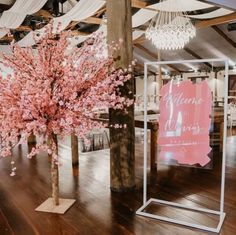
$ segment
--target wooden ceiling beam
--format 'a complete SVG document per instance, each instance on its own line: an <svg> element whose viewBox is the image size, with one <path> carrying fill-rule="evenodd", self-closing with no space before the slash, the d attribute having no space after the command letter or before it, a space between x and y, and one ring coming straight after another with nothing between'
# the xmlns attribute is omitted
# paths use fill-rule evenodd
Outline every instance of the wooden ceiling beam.
<svg viewBox="0 0 236 235"><path fill-rule="evenodd" d="M1 38L0 37L0 42L6 42L10 43L13 39L13 35L7 35L5 36Z"/></svg>
<svg viewBox="0 0 236 235"><path fill-rule="evenodd" d="M236 12L231 14L224 16L208 20L206 20L198 21L195 25L196 28L199 29L205 28L209 27L223 24L231 22L236 20Z"/></svg>
<svg viewBox="0 0 236 235"><path fill-rule="evenodd" d="M102 23L102 19L101 18L93 17L89 17L86 19L81 21L83 22L91 24L96 24L100 25Z"/></svg>
<svg viewBox="0 0 236 235"><path fill-rule="evenodd" d="M54 17L52 15L49 11L42 9L40 10L33 15L36 16L37 16L49 19L52 19Z"/></svg>
<svg viewBox="0 0 236 235"><path fill-rule="evenodd" d="M158 55L152 52L146 48L139 44L135 44L135 48L136 47L147 54L148 55L155 59L156 60L158 60ZM181 72L176 66L172 65L167 65L168 67L174 70L179 73L181 73ZM159 59L162 61L163 61L161 58Z"/></svg>
<svg viewBox="0 0 236 235"><path fill-rule="evenodd" d="M98 24L98 25L102 23L102 19L97 17L88 17L87 19L80 21L83 22L91 24ZM52 15L49 11L45 10L41 10L39 11L33 15L38 16L40 16L41 17L50 19L54 17ZM100 10L102 11L98 11L98 14L104 12L105 12L106 9L104 8L102 9ZM70 23L73 25L71 26L73 26L77 24L79 23L75 21L74 21ZM95 16L97 14L96 12Z"/></svg>
<svg viewBox="0 0 236 235"><path fill-rule="evenodd" d="M137 45L144 42L145 40L146 42L146 37L144 33L143 35L133 41L133 42L136 46L137 43Z"/></svg>
<svg viewBox="0 0 236 235"><path fill-rule="evenodd" d="M71 36L86 36L90 34L88 33L83 32L76 30L72 30L71 32Z"/></svg>
<svg viewBox="0 0 236 235"><path fill-rule="evenodd" d="M135 67L137 67L141 69L143 73L144 69L144 65L140 63L136 62ZM156 73L151 70L149 66L148 69L148 70L151 74L156 76Z"/></svg>
<svg viewBox="0 0 236 235"><path fill-rule="evenodd" d="M145 8L147 5L147 3L143 1L137 0L133 0L131 1L132 7L139 8Z"/></svg>
<svg viewBox="0 0 236 235"><path fill-rule="evenodd" d="M103 7L103 8L96 12L96 17L99 17L103 15L106 11L106 7Z"/></svg>
<svg viewBox="0 0 236 235"><path fill-rule="evenodd" d="M221 36L232 46L235 48L236 48L236 42L234 41L230 38L218 27L214 25L214 26L211 27Z"/></svg>
<svg viewBox="0 0 236 235"><path fill-rule="evenodd" d="M150 10L159 12L157 11L159 10L149 7L149 6L147 2L138 0L133 0L131 1L132 7L142 9L144 8Z"/></svg>
<svg viewBox="0 0 236 235"><path fill-rule="evenodd" d="M32 31L32 28L28 26L20 25L22 26L20 26L16 29L13 30L17 31L22 31L27 32Z"/></svg>
<svg viewBox="0 0 236 235"><path fill-rule="evenodd" d="M66 28L66 30L70 30L68 29L72 30L78 23L77 21L72 21Z"/></svg>
<svg viewBox="0 0 236 235"><path fill-rule="evenodd" d="M184 51L185 51L193 57L197 59L202 59L202 57L192 50L190 48L186 47L185 46ZM214 68L214 67L211 66L213 65L209 64L211 63L205 62L204 63L207 67L215 69Z"/></svg>

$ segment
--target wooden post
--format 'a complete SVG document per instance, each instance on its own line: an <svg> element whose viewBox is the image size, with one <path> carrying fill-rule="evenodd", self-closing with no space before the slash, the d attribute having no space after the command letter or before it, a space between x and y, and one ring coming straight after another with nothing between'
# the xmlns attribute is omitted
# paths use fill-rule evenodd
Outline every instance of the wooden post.
<svg viewBox="0 0 236 235"><path fill-rule="evenodd" d="M118 123L127 124L127 128L119 129L110 128L110 166L111 190L118 192L128 191L134 189L135 185L135 175L134 138L134 108L132 105L126 114L120 110L109 110L109 115L110 123L113 124ZM116 67L128 68L132 61L132 33L131 10L131 0L107 0L107 14L108 42L110 43L113 41L118 42L120 38L123 40L119 54L116 58ZM134 80L133 78L124 85L121 89L121 94L133 98L134 88ZM132 94L128 94L131 90Z"/></svg>
<svg viewBox="0 0 236 235"><path fill-rule="evenodd" d="M33 134L31 134L28 139L28 143L31 144L36 144L36 136Z"/></svg>
<svg viewBox="0 0 236 235"><path fill-rule="evenodd" d="M36 142L37 144L36 140L36 136L33 134L31 134L28 139L28 152L29 154L34 146L35 148Z"/></svg>
<svg viewBox="0 0 236 235"><path fill-rule="evenodd" d="M58 164L56 164L55 160L51 155L51 177L52 191L52 195L53 205L55 206L59 205L59 179ZM58 154L58 150L57 137L55 134L53 134L48 138L50 138L49 141L50 146L51 146L54 140L54 143L56 143L56 150Z"/></svg>
<svg viewBox="0 0 236 235"><path fill-rule="evenodd" d="M79 149L78 144L78 137L76 135L72 134L71 137L71 147L72 163L73 174L74 176L78 175L79 158L79 152L78 154Z"/></svg>
<svg viewBox="0 0 236 235"><path fill-rule="evenodd" d="M157 172L157 147L158 131L158 125L157 123L153 123L152 125L151 134L151 144L150 153L151 159L150 157L151 165L151 172L152 174Z"/></svg>

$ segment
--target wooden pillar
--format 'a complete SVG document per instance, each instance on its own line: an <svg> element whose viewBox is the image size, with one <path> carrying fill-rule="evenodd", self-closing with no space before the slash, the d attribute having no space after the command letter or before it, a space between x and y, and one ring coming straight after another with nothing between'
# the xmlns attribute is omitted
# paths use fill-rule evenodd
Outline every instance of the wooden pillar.
<svg viewBox="0 0 236 235"><path fill-rule="evenodd" d="M72 134L71 137L71 148L72 164L73 174L75 177L78 173L79 159L78 138L76 135Z"/></svg>
<svg viewBox="0 0 236 235"><path fill-rule="evenodd" d="M109 110L110 123L114 124L117 123L127 124L127 128L119 129L110 128L110 174L111 190L118 192L128 191L134 189L135 185L135 170L134 143L135 139L134 128L134 108L132 105L126 114L120 110ZM109 44L113 41L117 42L122 38L123 43L117 57L115 66L117 67L128 68L132 61L132 33L131 10L131 0L107 0L107 16L108 38ZM134 88L134 79L130 79L121 90L121 94L133 98ZM132 94L128 94L131 90Z"/></svg>
<svg viewBox="0 0 236 235"><path fill-rule="evenodd" d="M158 131L158 124L156 123L152 123L151 134L151 144L150 153L151 159L150 157L151 165L151 174L156 174L157 172L157 147Z"/></svg>
<svg viewBox="0 0 236 235"><path fill-rule="evenodd" d="M37 141L36 140L36 136L32 134L31 134L28 139L28 144L27 142L28 146L28 152L29 154L34 146L35 148Z"/></svg>

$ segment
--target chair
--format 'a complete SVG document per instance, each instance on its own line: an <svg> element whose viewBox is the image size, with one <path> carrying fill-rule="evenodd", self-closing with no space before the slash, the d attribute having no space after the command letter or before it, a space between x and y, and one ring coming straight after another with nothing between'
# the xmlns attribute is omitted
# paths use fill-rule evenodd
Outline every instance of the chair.
<svg viewBox="0 0 236 235"><path fill-rule="evenodd" d="M228 118L229 126L232 132L232 127L236 125L236 106L234 105L230 105L229 110L229 114Z"/></svg>

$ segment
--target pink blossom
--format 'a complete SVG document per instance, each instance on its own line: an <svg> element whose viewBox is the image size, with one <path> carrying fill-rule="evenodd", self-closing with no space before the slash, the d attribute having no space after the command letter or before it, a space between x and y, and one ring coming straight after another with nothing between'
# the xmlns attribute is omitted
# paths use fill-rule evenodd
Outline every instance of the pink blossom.
<svg viewBox="0 0 236 235"><path fill-rule="evenodd" d="M119 89L131 76L127 69L121 69L115 70L113 55L119 50L119 45L114 42L109 46L110 52L108 58L100 59L96 59L96 53L102 49L104 37L102 34L96 34L87 40L81 48L75 47L70 55L67 52L69 32L63 32L59 36L54 36L50 27L47 32L34 49L30 47L22 48L15 44L13 54L4 56L4 65L12 69L14 72L5 79L0 77L0 130L1 144L0 155L4 157L11 155L11 149L18 144L26 143L28 137L32 134L37 135L39 142L28 156L30 158L41 151L45 151L58 161L58 157L55 153L55 143L50 149L47 145L47 139L53 133L63 137L74 133L79 137L84 139L87 144L86 135L92 130L108 126L95 120L99 116L93 111L100 107L123 109L133 104L133 101L127 97L121 97ZM114 124L115 128L119 128L120 124Z"/></svg>

